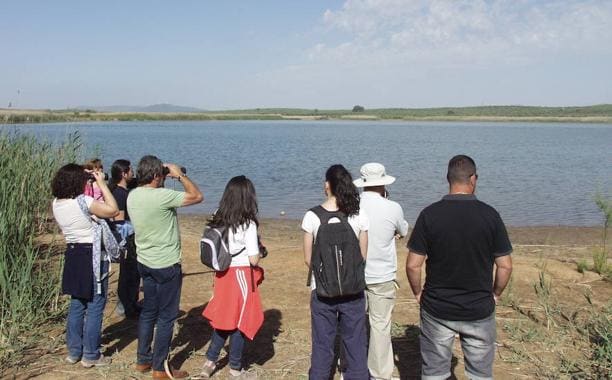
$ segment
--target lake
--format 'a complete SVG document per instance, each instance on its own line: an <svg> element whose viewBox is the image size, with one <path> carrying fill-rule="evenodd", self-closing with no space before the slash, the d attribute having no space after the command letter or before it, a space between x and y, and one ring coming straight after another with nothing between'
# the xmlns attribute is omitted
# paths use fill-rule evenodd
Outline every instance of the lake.
<svg viewBox="0 0 612 380"><path fill-rule="evenodd" d="M1 126L3 130L15 129L55 141L64 139L68 133L79 130L88 152L96 152L103 160L107 173L114 159L122 158L129 159L135 168L141 155L152 154L167 162L174 162L186 167L189 175L200 187L205 196L205 203L182 210L191 213L209 213L215 209L227 181L233 176L243 174L252 179L257 189L261 216L279 218L300 219L306 210L323 201L323 182L325 170L332 164L341 163L356 177L363 163L375 161L385 165L389 174L397 177L397 181L388 187L391 199L400 203L411 226L424 206L441 198L449 190L445 177L448 160L455 154L467 154L476 161L479 175L477 194L479 198L495 207L508 225L568 225L581 226L600 225L603 217L593 200L597 192L610 196L612 192L612 125L588 124L453 122L326 121L181 121L177 122L124 122L44 124ZM168 180L166 186L182 189L181 184Z"/></svg>

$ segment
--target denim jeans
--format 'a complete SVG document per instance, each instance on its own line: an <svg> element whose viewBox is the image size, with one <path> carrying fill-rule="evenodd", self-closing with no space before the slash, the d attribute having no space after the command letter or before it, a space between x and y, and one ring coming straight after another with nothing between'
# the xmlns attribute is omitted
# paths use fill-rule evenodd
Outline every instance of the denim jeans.
<svg viewBox="0 0 612 380"><path fill-rule="evenodd" d="M229 367L235 370L241 370L242 366L242 355L245 339L241 332L237 329L232 331L220 330L214 329L209 347L206 353L207 359L216 363L227 338L230 337Z"/></svg>
<svg viewBox="0 0 612 380"><path fill-rule="evenodd" d="M166 268L154 269L138 263L138 269L143 280L144 296L143 308L140 314L138 330L137 364L151 364L154 371L164 371L164 362L167 358L173 334L174 323L178 315L182 280L181 267L178 263ZM156 327L155 339L152 350L151 345Z"/></svg>
<svg viewBox="0 0 612 380"><path fill-rule="evenodd" d="M101 294L94 294L91 300L73 297L71 299L67 319L67 323L66 338L69 356L76 359L81 357L88 360L97 360L100 356L100 345L103 314L107 299L108 283L108 276L103 277ZM108 274L108 261L103 261L100 267L103 274ZM94 279L93 289L96 290L95 277Z"/></svg>
<svg viewBox="0 0 612 380"><path fill-rule="evenodd" d="M339 328L342 348L344 355L344 362L346 369L343 374L343 378L347 380L369 380L369 374L367 364L367 348L365 316L365 297L363 293L355 296L336 298L319 297L314 289L311 293L311 308L312 342L311 364L309 375L309 380L326 380L330 378L334 356L334 342Z"/></svg>
<svg viewBox="0 0 612 380"><path fill-rule="evenodd" d="M431 380L440 380L447 379L451 374L450 370L451 366L452 350L455 334L459 334L464 357L466 377L475 380L485 380L493 378L493 364L495 353L496 326L495 321L495 312L483 319L474 321L449 321L434 317L421 308L421 327L420 344L422 360L422 379Z"/></svg>

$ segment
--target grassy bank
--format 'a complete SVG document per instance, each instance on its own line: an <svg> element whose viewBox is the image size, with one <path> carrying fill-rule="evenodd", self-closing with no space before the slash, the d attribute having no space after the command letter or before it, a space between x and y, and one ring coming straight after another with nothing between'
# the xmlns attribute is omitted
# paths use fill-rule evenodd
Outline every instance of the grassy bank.
<svg viewBox="0 0 612 380"><path fill-rule="evenodd" d="M612 123L612 104L581 107L552 107L506 106L454 107L412 109L408 108L396 108L345 110L298 109L280 108L264 108L237 110L178 113L159 113L97 112L93 110L22 110L0 109L0 124L67 122L100 121L124 121L207 120L273 120L296 119L316 120L337 119L362 120L410 120L455 121L494 121L549 122L579 122Z"/></svg>
<svg viewBox="0 0 612 380"><path fill-rule="evenodd" d="M62 256L58 255L52 244L42 244L37 238L48 231L53 224L49 220L50 180L58 167L67 162L74 161L80 148L80 141L78 135L71 135L64 144L58 146L39 141L32 136L0 132L0 366L33 342L32 333L44 322L58 315L63 310L59 300L59 276Z"/></svg>

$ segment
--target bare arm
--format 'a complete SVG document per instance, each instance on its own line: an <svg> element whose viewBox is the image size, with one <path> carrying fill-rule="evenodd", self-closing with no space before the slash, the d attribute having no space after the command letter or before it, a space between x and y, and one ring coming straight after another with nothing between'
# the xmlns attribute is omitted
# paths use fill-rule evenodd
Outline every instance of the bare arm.
<svg viewBox="0 0 612 380"><path fill-rule="evenodd" d="M361 253L364 260L368 259L367 258L368 240L368 232L366 231L360 231L359 238L359 244Z"/></svg>
<svg viewBox="0 0 612 380"><path fill-rule="evenodd" d="M89 208L90 212L94 215L101 218L112 218L118 215L119 212L117 203L104 180L103 174L100 172L94 171L90 173L92 174L96 180L96 182L102 193L105 202L100 202L96 201L92 202Z"/></svg>
<svg viewBox="0 0 612 380"><path fill-rule="evenodd" d="M305 231L303 238L304 263L309 267L310 267L311 258L312 254L313 240L313 234L306 232Z"/></svg>
<svg viewBox="0 0 612 380"><path fill-rule="evenodd" d="M168 175L172 178L178 179L182 184L185 190L185 194L182 206L187 206L199 203L201 203L204 199L203 195L195 183L192 182L187 176L183 174L178 166L174 164L163 164L170 170Z"/></svg>
<svg viewBox="0 0 612 380"><path fill-rule="evenodd" d="M497 302L508 283L512 272L512 260L510 255L506 255L495 258L495 262L496 268L495 273L493 291L495 302Z"/></svg>
<svg viewBox="0 0 612 380"><path fill-rule="evenodd" d="M259 261L260 261L260 257L259 255L255 255L253 256L248 256L250 264L253 266L257 266Z"/></svg>
<svg viewBox="0 0 612 380"><path fill-rule="evenodd" d="M115 221L124 221L125 219L125 211L121 210L120 210L117 215L112 219Z"/></svg>
<svg viewBox="0 0 612 380"><path fill-rule="evenodd" d="M421 269L424 263L426 256L424 255L417 254L409 250L408 256L406 262L406 273L413 293L418 303L420 304L421 294L422 294L421 277Z"/></svg>

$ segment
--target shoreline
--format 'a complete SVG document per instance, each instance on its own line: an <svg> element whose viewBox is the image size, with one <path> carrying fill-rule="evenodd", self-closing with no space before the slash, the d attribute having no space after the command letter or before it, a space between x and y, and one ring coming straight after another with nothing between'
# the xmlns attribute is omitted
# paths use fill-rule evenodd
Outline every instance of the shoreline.
<svg viewBox="0 0 612 380"><path fill-rule="evenodd" d="M517 230L522 229L583 229L588 230L595 229L601 231L603 227L602 225L538 225L522 224L518 225L512 224L505 224L508 229L513 229ZM277 223L297 223L297 224L301 223L301 218L287 217L283 216L267 217L259 217L260 222ZM189 219L200 219L204 220L210 216L211 214L195 212L190 212L187 210L182 210L177 214L181 217L185 217Z"/></svg>
<svg viewBox="0 0 612 380"><path fill-rule="evenodd" d="M447 122L459 122L560 123L612 124L612 112L591 111L592 107L541 107L542 110L533 110L534 107L520 107L518 112L511 106L492 109L488 107L444 108L436 109L401 109L397 110L375 109L354 113L349 110L336 110L322 111L278 109L217 112L218 111L188 113L138 112L98 112L90 110L65 110L65 111L0 109L0 125L55 123L78 122L177 121L246 121L250 120L277 121L393 121L401 122L416 121Z"/></svg>
<svg viewBox="0 0 612 380"><path fill-rule="evenodd" d="M531 246L535 247L540 246L544 247L553 245L558 246L596 246L601 244L603 226L518 226L506 225L507 229L513 244L519 246ZM301 219L263 218L259 218L263 241L269 240L265 232L270 232L274 237L279 233L290 233L301 234L300 223ZM189 213L179 213L179 220L186 225L193 229L203 228L209 215L207 214ZM406 238L400 240L405 244Z"/></svg>

